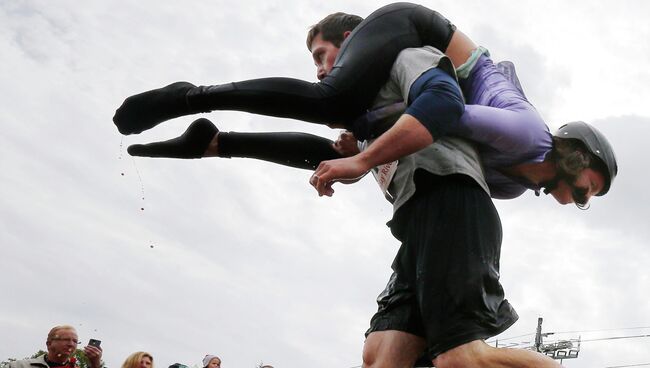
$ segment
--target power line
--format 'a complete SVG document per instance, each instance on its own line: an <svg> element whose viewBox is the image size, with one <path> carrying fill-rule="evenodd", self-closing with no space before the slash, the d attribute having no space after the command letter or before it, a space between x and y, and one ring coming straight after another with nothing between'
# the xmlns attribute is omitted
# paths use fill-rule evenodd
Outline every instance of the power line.
<svg viewBox="0 0 650 368"><path fill-rule="evenodd" d="M552 332L548 334L558 334L579 333L587 333L596 332L613 331L641 329L650 329L650 326L640 326L638 327L614 328L605 329L583 330L566 331ZM502 341L506 341L520 338L528 336L532 336L536 333L530 333L526 334L520 335L512 337L492 339L485 342L489 343L493 343L497 341L501 342ZM525 342L517 344L525 344Z"/></svg>
<svg viewBox="0 0 650 368"><path fill-rule="evenodd" d="M506 338L500 338L486 341L488 342L486 343L492 343L496 341L505 341L519 338L529 336L535 335L535 333L527 333L529 334L525 334L517 336Z"/></svg>
<svg viewBox="0 0 650 368"><path fill-rule="evenodd" d="M593 339L581 340L581 342L603 341L606 340L615 340L622 339L635 338L650 337L650 333L649 335L644 335L628 336L624 336L612 337Z"/></svg>
<svg viewBox="0 0 650 368"><path fill-rule="evenodd" d="M641 364L626 365L614 366L609 366L604 368L624 368L631 367L646 366L650 366L650 363L643 363Z"/></svg>
<svg viewBox="0 0 650 368"><path fill-rule="evenodd" d="M642 327L636 327L618 328L600 329L590 330L586 330L566 331L554 332L555 334L576 333L582 333L599 332L608 331L623 330L644 329L650 329L650 326L644 326Z"/></svg>

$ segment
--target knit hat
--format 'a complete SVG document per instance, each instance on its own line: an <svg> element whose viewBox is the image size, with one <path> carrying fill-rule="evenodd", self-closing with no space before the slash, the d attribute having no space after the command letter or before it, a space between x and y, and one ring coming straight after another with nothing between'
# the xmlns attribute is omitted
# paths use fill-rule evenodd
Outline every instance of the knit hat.
<svg viewBox="0 0 650 368"><path fill-rule="evenodd" d="M213 355L206 355L203 359L203 366L204 368L208 366L208 365L212 359L216 358L220 360L221 359L217 356Z"/></svg>

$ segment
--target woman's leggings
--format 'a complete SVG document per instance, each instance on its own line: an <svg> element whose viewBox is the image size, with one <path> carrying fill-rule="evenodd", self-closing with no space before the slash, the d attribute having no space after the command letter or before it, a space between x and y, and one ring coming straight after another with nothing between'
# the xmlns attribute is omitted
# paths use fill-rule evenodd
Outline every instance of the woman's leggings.
<svg viewBox="0 0 650 368"><path fill-rule="evenodd" d="M358 25L343 43L332 70L319 84L289 78L265 78L212 86L200 87L188 97L192 106L205 110L236 110L272 116L297 119L315 123L342 123L348 125L370 107L377 93L388 78L393 64L402 49L430 45L445 52L456 27L437 12L419 5L408 3L395 3L383 7L374 12Z"/></svg>
<svg viewBox="0 0 650 368"><path fill-rule="evenodd" d="M313 134L290 132L252 133L220 132L218 137L219 157L229 157L252 158L301 169L315 170L321 161L335 159L344 157L333 148L331 140Z"/></svg>

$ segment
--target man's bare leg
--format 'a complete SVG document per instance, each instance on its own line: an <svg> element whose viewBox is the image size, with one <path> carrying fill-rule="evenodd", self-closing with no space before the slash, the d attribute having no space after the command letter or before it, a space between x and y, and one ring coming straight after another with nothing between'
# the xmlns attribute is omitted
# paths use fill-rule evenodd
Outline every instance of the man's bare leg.
<svg viewBox="0 0 650 368"><path fill-rule="evenodd" d="M423 351L426 345L424 339L415 335L400 331L391 330L374 332L369 334L365 342L363 352L363 368L412 368L417 359Z"/></svg>
<svg viewBox="0 0 650 368"><path fill-rule="evenodd" d="M536 352L520 349L495 348L488 345L481 340L476 340L469 343L461 345L442 354L432 361L436 368L527 368L560 368L561 366L551 358Z"/></svg>

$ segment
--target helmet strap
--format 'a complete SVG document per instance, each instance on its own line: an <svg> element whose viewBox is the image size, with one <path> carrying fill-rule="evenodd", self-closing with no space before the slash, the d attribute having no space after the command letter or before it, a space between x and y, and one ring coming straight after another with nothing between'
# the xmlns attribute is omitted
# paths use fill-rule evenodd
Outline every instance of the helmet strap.
<svg viewBox="0 0 650 368"><path fill-rule="evenodd" d="M563 180L569 184L573 183L576 178L572 175L567 174L565 171L558 168L557 174L551 179L547 181L540 183L540 187L542 187L545 189L543 191L545 195L547 195L558 187L559 181Z"/></svg>
<svg viewBox="0 0 650 368"><path fill-rule="evenodd" d="M548 181L547 181L540 183L540 187L544 188L543 191L545 195L547 195L558 187L559 182L561 179L560 175L556 175L555 177Z"/></svg>

